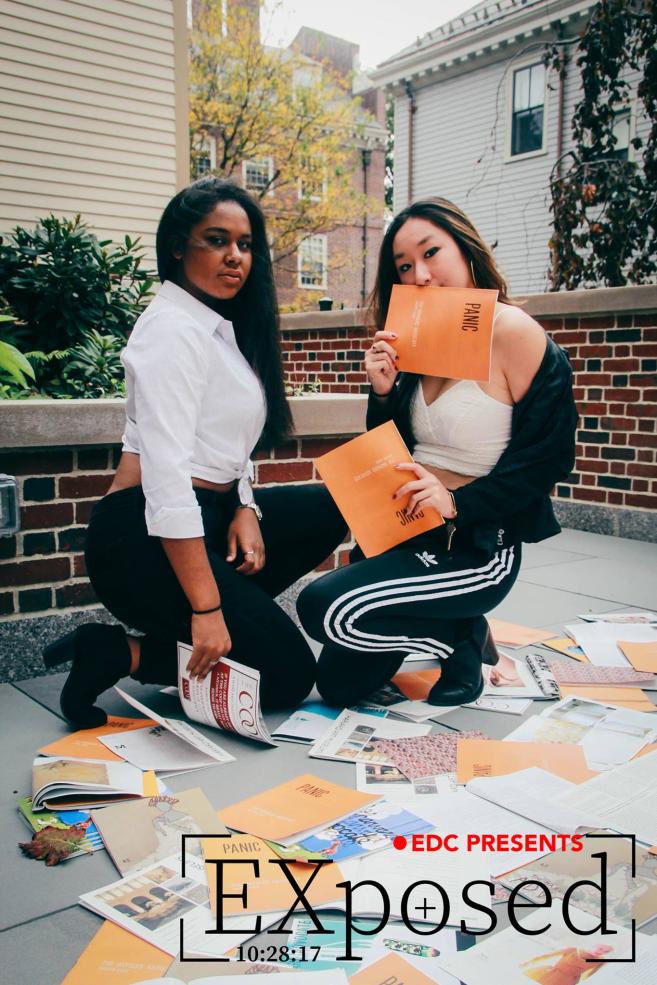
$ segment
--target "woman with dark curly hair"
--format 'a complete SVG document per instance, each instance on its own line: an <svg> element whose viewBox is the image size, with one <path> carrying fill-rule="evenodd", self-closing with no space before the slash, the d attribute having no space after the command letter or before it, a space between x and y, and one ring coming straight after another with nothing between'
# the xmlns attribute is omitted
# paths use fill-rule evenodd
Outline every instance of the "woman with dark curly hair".
<svg viewBox="0 0 657 985"><path fill-rule="evenodd" d="M207 177L178 193L165 208L157 233L158 273L163 286L136 324L122 357L126 372L127 420L121 460L109 492L95 507L87 534L86 559L90 580L100 600L116 618L146 635L135 639L118 626L88 623L44 650L48 668L72 659L73 665L59 702L66 718L75 726L90 727L105 723L106 713L95 705L97 696L128 674L144 683L172 684L177 682L177 641L193 643L188 672L202 679L225 654L260 671L263 708L298 705L314 684L315 660L301 632L273 598L327 557L344 536L345 526L324 487L288 486L252 491L254 447L271 448L289 435L291 418L284 391L277 306L264 216L252 196L232 182Z"/></svg>

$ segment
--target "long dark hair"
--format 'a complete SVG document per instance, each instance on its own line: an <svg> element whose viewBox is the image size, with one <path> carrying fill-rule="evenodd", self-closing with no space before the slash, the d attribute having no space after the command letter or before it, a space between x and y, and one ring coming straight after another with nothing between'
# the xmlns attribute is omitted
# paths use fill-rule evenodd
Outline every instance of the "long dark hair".
<svg viewBox="0 0 657 985"><path fill-rule="evenodd" d="M170 280L180 284L181 261L174 257L174 251L184 254L192 229L221 202L234 201L244 210L250 222L252 242L252 265L249 275L235 298L217 305L217 310L233 324L239 348L258 376L264 388L267 405L267 417L258 447L270 448L284 441L291 432L292 420L285 394L279 328L279 315L274 283L269 244L267 239L264 214L255 200L247 191L231 181L209 177L200 179L179 192L166 206L159 223L156 240L157 265L160 281Z"/></svg>
<svg viewBox="0 0 657 985"><path fill-rule="evenodd" d="M465 261L471 265L474 283L477 288L497 289L501 303L513 303L509 296L506 282L497 266L491 250L485 242L468 216L456 205L444 198L436 197L415 202L396 215L385 234L380 248L376 280L368 305L368 322L374 324L377 330L383 330L393 285L401 283L393 255L393 241L400 228L411 218L422 218L449 233L455 240Z"/></svg>

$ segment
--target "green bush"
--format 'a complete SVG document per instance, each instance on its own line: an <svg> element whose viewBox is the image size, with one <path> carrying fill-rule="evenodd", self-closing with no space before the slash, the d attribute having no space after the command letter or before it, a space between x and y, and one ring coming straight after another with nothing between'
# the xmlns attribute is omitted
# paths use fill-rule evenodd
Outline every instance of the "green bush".
<svg viewBox="0 0 657 985"><path fill-rule="evenodd" d="M3 317L3 338L0 344L0 398L20 399L33 396L78 397L120 396L124 393L123 371L119 356L134 322L149 302L155 275L141 268L144 249L127 235L121 244L98 240L78 215L72 220L50 216L40 220L33 231L17 226L5 240L0 237L0 307L11 310L11 316Z"/></svg>
<svg viewBox="0 0 657 985"><path fill-rule="evenodd" d="M64 349L82 342L91 330L112 334L125 341L134 322L147 303L154 280L151 272L141 269L144 249L127 235L121 245L98 240L78 215L72 221L51 215L38 221L34 231L16 227L6 241L0 240L0 292L20 323L14 334L23 347L45 352Z"/></svg>

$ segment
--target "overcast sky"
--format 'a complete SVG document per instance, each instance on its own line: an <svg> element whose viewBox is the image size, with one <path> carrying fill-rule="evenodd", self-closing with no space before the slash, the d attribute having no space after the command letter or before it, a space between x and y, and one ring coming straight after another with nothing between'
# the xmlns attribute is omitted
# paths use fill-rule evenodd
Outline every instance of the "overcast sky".
<svg viewBox="0 0 657 985"><path fill-rule="evenodd" d="M476 0L282 0L274 11L275 0L271 2L262 18L263 34L269 44L289 44L301 26L312 27L343 38L360 45L361 68L366 69L373 67L413 42L418 37L437 27L475 5Z"/></svg>

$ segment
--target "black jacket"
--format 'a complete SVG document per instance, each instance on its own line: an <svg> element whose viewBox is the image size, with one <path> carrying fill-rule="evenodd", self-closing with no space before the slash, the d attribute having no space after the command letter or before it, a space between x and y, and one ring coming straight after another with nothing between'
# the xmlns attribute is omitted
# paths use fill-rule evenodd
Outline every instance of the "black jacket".
<svg viewBox="0 0 657 985"><path fill-rule="evenodd" d="M572 470L575 457L575 432L578 416L572 393L572 372L566 352L548 338L545 354L527 393L513 408L510 442L491 472L454 491L457 510L456 528L470 528L476 546L493 551L499 540L498 533L501 528L516 541L537 542L560 532L549 495L556 482L565 479ZM393 419L412 453L415 442L410 423L411 400L421 377L414 374L400 374L393 390L384 402L370 394L367 413L367 430Z"/></svg>

